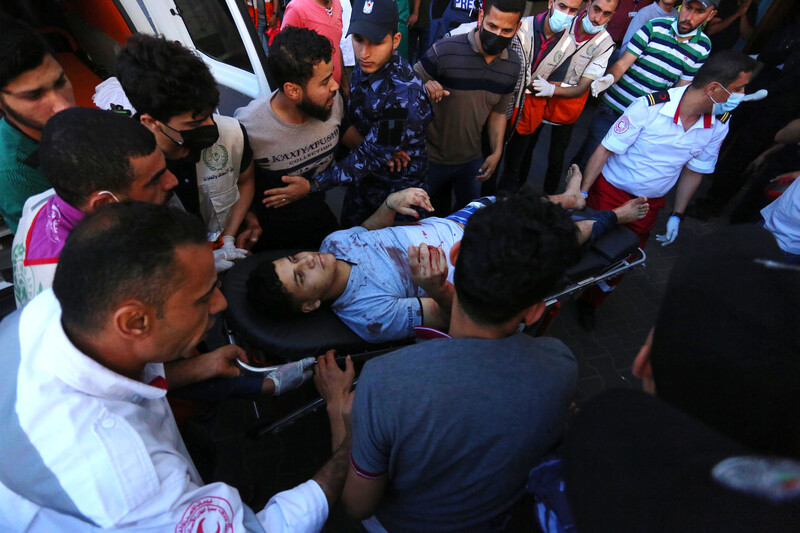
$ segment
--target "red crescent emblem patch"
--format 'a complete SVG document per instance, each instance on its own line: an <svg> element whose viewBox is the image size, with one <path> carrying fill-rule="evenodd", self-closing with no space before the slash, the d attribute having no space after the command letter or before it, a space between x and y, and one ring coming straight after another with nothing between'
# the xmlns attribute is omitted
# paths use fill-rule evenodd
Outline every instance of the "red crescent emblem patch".
<svg viewBox="0 0 800 533"><path fill-rule="evenodd" d="M614 126L613 131L617 134L622 134L626 132L629 128L630 124L629 120L627 116L623 115L617 122Z"/></svg>
<svg viewBox="0 0 800 533"><path fill-rule="evenodd" d="M234 514L231 505L226 499L213 496L210 496L196 500L189 505L175 529L175 533L233 533L233 520Z"/></svg>

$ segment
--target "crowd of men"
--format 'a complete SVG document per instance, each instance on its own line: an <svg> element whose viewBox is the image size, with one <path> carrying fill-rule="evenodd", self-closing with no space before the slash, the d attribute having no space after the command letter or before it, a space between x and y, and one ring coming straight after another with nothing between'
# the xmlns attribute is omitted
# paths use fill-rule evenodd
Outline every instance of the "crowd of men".
<svg viewBox="0 0 800 533"><path fill-rule="evenodd" d="M646 393L610 392L589 403L564 430L578 381L578 361L562 341L521 332L544 316L546 298L588 245L618 223L635 232L643 249L673 189L672 211L659 242L667 246L677 239L690 201L705 175L714 173L738 104L765 98L744 96L758 63L737 50L717 50L704 28L719 34L736 21L747 36L749 0L714 24L722 0L659 1L629 14L629 30L614 38L606 27L618 15L624 0L551 0L543 13L524 18L525 0L486 0L477 11L461 0L431 5L431 34L443 30L413 65L396 52L404 38L395 0L355 0L348 29L357 63L348 81L337 39L288 24L269 43L268 67L278 86L228 117L215 113L221 96L209 68L195 52L161 37L134 34L118 53L114 75L96 88L97 109L77 108L69 80L43 37L21 22L0 18L0 214L13 232L14 294L19 310L0 322L0 350L5 365L0 392L0 527L15 531L320 531L337 503L369 531L517 531L523 488L535 494L543 527L577 531L794 530L800 515L800 358L800 189L797 166L759 178L751 195L762 221L710 235L675 263L657 322L633 365ZM166 396L220 400L234 395L285 394L312 379L328 406L332 457L309 481L273 496L258 512L226 483L204 483L180 435ZM354 367L348 356L343 371L331 353L281 365L266 375L244 375L237 362L245 352L234 344L210 349L206 336L227 305L220 289L226 271L253 252L303 250L259 265L247 283L252 308L276 321L327 305L366 342L408 339L420 325L440 330L440 338L406 346L367 362L353 391ZM799 163L800 119L790 116L770 130L772 145L752 164ZM575 163L562 178L567 144L590 96L601 99ZM546 126L552 132L542 194L526 183L538 137ZM586 289L578 303L583 326L591 329L595 311L620 278ZM331 2L294 2L286 9L286 21L317 11L331 18ZM340 218L335 217L324 194L338 185L346 188ZM764 185L777 176L777 200L764 207ZM780 63L791 74L800 62L792 51Z"/></svg>

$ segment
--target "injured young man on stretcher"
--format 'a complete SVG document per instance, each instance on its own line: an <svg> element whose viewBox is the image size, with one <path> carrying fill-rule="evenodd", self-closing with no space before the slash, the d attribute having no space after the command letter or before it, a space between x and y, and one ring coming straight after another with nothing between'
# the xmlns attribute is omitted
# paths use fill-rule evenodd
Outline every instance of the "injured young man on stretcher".
<svg viewBox="0 0 800 533"><path fill-rule="evenodd" d="M454 291L453 272L459 266L451 261L463 235L464 226L475 211L502 198L486 197L476 200L446 218L429 217L411 225L392 226L396 212L419 217L413 206L428 212L434 211L427 194L423 189L413 188L392 193L375 213L360 226L332 233L323 242L318 252L306 251L261 264L252 274L248 282L248 297L255 308L274 319L287 319L299 313L311 312L328 303L337 316L366 342L380 343L414 337L416 326L424 326L447 330ZM585 207L585 201L580 192L581 174L575 164L568 171L566 192L541 198L572 211L580 244L592 242L616 224L625 224L644 217L649 207L645 197L634 198L613 211L594 211ZM523 190L520 194L534 194Z"/></svg>

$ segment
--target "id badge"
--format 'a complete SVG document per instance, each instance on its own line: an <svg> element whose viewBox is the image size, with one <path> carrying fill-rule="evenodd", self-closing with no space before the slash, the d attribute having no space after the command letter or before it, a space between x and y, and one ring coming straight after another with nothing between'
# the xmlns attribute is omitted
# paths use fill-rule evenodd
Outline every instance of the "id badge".
<svg viewBox="0 0 800 533"><path fill-rule="evenodd" d="M629 18L633 18L637 13L636 11L632 11L628 13Z"/></svg>

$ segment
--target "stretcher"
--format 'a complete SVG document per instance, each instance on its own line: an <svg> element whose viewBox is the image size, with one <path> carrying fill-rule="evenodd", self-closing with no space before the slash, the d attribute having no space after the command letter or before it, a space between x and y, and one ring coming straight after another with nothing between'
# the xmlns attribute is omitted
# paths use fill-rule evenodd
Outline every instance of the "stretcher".
<svg viewBox="0 0 800 533"><path fill-rule="evenodd" d="M230 340L247 350L248 359L242 367L251 372L267 371L277 362L294 361L305 357L322 355L329 349L335 349L340 354L352 354L355 360L366 360L415 341L413 339L377 344L366 342L351 330L327 307L286 320L275 320L262 315L252 307L247 297L247 281L252 271L265 261L271 261L297 252L297 250L282 250L261 253L247 258L236 265L227 273L222 290L228 302L225 318L230 332ZM543 335L552 320L559 314L561 304L575 297L588 287L617 276L633 268L644 265L647 255L638 247L639 239L633 232L623 226L616 226L588 247L579 263L569 268L552 293L545 300L547 311L531 332L537 336ZM279 431L299 418L320 408L325 403L320 399L291 413L277 422L259 428L254 434L260 435Z"/></svg>

